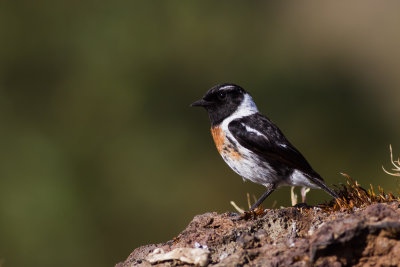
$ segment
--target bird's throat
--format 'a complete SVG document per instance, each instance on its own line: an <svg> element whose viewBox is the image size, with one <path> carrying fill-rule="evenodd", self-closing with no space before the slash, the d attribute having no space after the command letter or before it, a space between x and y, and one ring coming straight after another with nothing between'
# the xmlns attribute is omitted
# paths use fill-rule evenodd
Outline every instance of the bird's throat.
<svg viewBox="0 0 400 267"><path fill-rule="evenodd" d="M221 153L223 146L223 145L225 141L225 135L220 126L215 126L211 128L211 132L215 143L217 148L218 152Z"/></svg>

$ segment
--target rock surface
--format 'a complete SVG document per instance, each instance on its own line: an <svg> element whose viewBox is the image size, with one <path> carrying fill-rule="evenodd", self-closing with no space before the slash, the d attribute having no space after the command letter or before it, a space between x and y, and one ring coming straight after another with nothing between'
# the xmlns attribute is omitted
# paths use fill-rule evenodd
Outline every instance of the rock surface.
<svg viewBox="0 0 400 267"><path fill-rule="evenodd" d="M319 208L284 208L273 210L267 210L265 215L246 218L235 213L227 213L221 214L211 213L195 216L186 229L173 240L160 244L142 246L134 250L125 261L116 265L117 267L140 266L190 266L190 262L197 262L189 256L200 254L207 260L197 261L198 265L205 266L334 266L400 266L400 202L393 202L386 204L375 204L362 208L356 208L350 211L332 212L328 213ZM164 253L161 261L154 261L154 253ZM181 257L175 255L183 249L186 254ZM167 258L173 254L175 258Z"/></svg>

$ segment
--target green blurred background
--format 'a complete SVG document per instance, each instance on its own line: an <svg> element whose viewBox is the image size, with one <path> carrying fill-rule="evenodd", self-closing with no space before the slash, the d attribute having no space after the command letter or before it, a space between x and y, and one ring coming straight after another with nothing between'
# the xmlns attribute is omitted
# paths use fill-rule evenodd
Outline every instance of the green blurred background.
<svg viewBox="0 0 400 267"><path fill-rule="evenodd" d="M209 122L205 110L188 108L190 103L200 98L210 87L223 82L235 82L251 92L260 110L278 124L286 135L308 159L329 184L344 182L339 172L347 173L364 185L379 184L388 190L396 190L397 180L382 172L382 164L389 168L389 143L393 145L395 155L400 155L400 27L399 4L394 2L364 2L360 5L311 3L219 1L119 1L87 2L65 1L2 1L0 7L0 266L110 266L125 259L133 249L141 245L165 241L173 238L187 225L194 215L211 211L233 211L228 201L233 200L240 206L246 207L246 192L259 196L263 191L262 186L244 182L225 165L214 147L209 131ZM274 192L265 203L265 207L290 205L289 187ZM330 196L319 190L312 190L307 199L312 205L328 200Z"/></svg>

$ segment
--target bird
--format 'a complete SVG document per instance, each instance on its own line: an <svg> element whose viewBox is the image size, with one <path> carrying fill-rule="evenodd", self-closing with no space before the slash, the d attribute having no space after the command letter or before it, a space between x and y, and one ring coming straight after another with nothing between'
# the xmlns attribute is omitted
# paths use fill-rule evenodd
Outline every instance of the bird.
<svg viewBox="0 0 400 267"><path fill-rule="evenodd" d="M338 198L337 193L326 185L323 179L311 166L305 158L288 140L279 128L268 118L260 113L251 95L239 85L229 83L214 85L201 99L192 103L190 107L203 107L207 111L211 124L211 133L219 154L231 169L246 180L265 186L266 191L252 206L250 210L254 210L276 189L282 186L298 186L321 189L334 198Z"/></svg>

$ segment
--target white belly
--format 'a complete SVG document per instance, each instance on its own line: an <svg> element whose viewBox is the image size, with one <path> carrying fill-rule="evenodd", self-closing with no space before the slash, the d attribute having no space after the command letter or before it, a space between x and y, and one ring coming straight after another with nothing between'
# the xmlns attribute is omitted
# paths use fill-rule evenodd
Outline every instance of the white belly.
<svg viewBox="0 0 400 267"><path fill-rule="evenodd" d="M225 162L238 174L242 177L251 181L255 183L266 185L271 183L275 184L280 180L277 176L275 171L266 163L260 161L257 155L248 150L243 148L241 150L239 147L239 153L229 150L222 149L221 155Z"/></svg>

